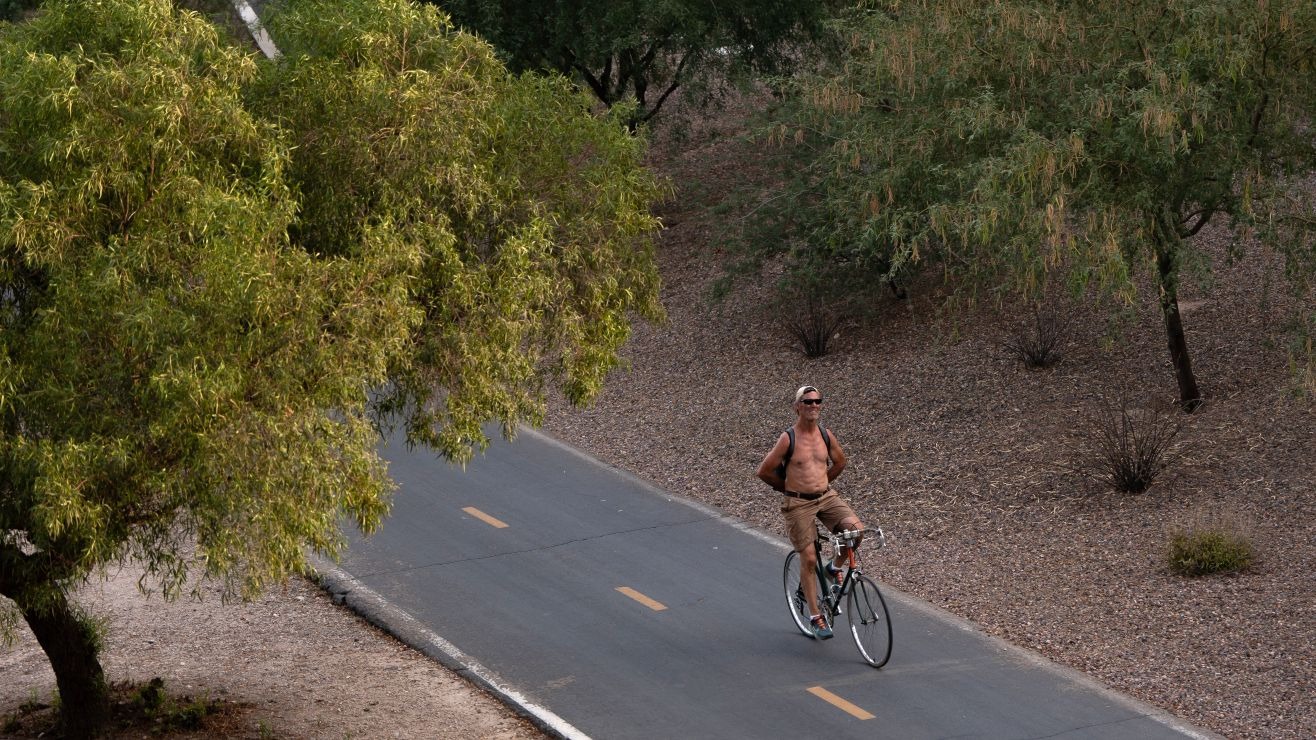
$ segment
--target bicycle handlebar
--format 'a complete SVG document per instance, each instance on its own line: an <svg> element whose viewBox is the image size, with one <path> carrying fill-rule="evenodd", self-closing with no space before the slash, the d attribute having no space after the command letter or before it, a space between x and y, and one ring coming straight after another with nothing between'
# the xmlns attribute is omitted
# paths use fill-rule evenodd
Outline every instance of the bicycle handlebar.
<svg viewBox="0 0 1316 740"><path fill-rule="evenodd" d="M884 532L881 527L871 529L851 530L844 530L834 533L819 530L820 539L827 539L834 545L842 545L849 546L861 538L869 542L869 547L882 548L886 543Z"/></svg>

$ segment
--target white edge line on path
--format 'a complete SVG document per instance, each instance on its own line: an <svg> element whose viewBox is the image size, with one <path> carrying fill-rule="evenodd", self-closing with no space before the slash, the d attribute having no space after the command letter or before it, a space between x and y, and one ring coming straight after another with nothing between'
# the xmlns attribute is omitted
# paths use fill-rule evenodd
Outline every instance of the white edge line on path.
<svg viewBox="0 0 1316 740"><path fill-rule="evenodd" d="M904 606L948 623L963 631L974 634L1024 663L1055 673L1135 712L1196 740L1224 740L1222 736L1194 726L1164 709L1115 690L1087 674L1049 659L1033 650L1009 642L986 632L977 624L928 602L909 595L879 580L884 591ZM618 474L660 496L681 503L779 549L784 554L792 548L784 539L755 527L718 509L659 488L629 472L604 462L537 429L522 426L516 433L530 435L546 443L563 449L593 464Z"/></svg>
<svg viewBox="0 0 1316 740"><path fill-rule="evenodd" d="M334 599L404 643L428 656L480 686L551 736L568 740L590 740L589 736L546 708L535 703L507 684L496 674L427 627L409 613L393 604L369 587L323 557L312 553L309 558L320 578L322 587L331 593Z"/></svg>

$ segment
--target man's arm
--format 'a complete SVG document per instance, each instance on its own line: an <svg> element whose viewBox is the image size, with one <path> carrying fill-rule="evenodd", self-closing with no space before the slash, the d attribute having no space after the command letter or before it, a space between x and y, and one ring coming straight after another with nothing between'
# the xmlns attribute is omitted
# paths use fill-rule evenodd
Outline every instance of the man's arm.
<svg viewBox="0 0 1316 740"><path fill-rule="evenodd" d="M760 464L756 473L759 478L776 490L784 491L785 480L777 475L776 471L782 460L789 446L789 436L783 432Z"/></svg>
<svg viewBox="0 0 1316 740"><path fill-rule="evenodd" d="M847 463L847 459L838 439L833 431L828 430L832 443L829 453L832 463L827 472L827 475L829 483L837 478L845 468Z"/></svg>

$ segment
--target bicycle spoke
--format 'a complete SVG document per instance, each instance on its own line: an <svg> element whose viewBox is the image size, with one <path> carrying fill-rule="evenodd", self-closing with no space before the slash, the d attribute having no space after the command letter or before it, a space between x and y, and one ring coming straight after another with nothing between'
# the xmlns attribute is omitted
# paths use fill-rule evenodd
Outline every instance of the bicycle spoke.
<svg viewBox="0 0 1316 740"><path fill-rule="evenodd" d="M872 666L879 668L889 660L892 643L892 631L890 617L881 593L876 583L866 576L858 575L854 579L847 597L847 615L852 638L863 659Z"/></svg>
<svg viewBox="0 0 1316 740"><path fill-rule="evenodd" d="M800 569L798 553L792 552L786 556L783 572L783 580L785 599L793 621L802 634L812 637L813 633L809 625L809 609L800 580Z"/></svg>

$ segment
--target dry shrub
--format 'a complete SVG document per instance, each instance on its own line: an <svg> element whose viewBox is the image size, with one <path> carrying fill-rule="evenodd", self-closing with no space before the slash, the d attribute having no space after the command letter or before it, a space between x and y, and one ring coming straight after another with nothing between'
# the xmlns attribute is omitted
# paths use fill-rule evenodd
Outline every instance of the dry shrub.
<svg viewBox="0 0 1316 740"><path fill-rule="evenodd" d="M1063 358L1060 347L1067 333L1067 322L1062 320L1055 309L1038 307L1034 312L1034 320L1032 324L1017 328L1009 337L1002 342L1002 347L1030 368L1047 368L1057 363Z"/></svg>
<svg viewBox="0 0 1316 740"><path fill-rule="evenodd" d="M1135 494L1145 492L1174 458L1173 444L1181 428L1178 414L1162 404L1148 409L1134 409L1128 400L1122 400L1115 406L1106 407L1092 425L1088 451L1078 465L1079 472L1099 480L1117 491Z"/></svg>
<svg viewBox="0 0 1316 740"><path fill-rule="evenodd" d="M795 320L787 322L788 329L796 340L804 354L811 359L827 355L829 341L834 337L843 319L840 312L831 309L818 299L810 297L804 299L802 309Z"/></svg>

